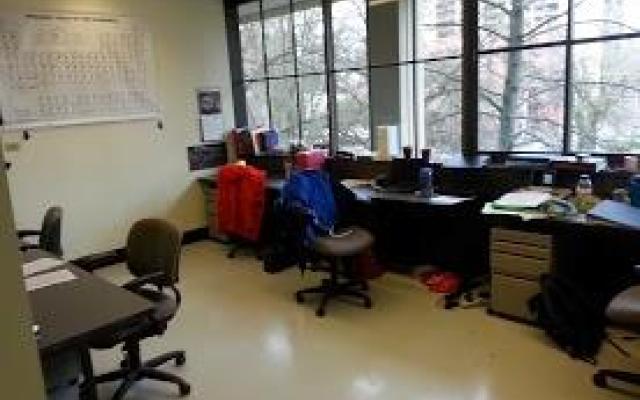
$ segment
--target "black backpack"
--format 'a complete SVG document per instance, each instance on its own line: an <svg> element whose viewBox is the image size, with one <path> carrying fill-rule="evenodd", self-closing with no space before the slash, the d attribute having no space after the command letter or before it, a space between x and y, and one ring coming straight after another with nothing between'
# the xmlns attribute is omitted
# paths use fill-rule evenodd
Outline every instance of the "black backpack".
<svg viewBox="0 0 640 400"><path fill-rule="evenodd" d="M541 293L532 298L529 303L529 307L536 317L538 323L555 343L572 357L593 363L602 343L606 336L604 308L595 301L584 288L565 278L555 275L544 275L541 279Z"/></svg>

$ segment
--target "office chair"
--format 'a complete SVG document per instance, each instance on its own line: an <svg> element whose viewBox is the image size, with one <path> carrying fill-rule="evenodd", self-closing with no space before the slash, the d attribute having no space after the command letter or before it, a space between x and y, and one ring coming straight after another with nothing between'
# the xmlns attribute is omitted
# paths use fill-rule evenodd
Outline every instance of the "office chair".
<svg viewBox="0 0 640 400"><path fill-rule="evenodd" d="M631 331L640 335L640 284L629 287L616 295L609 303L605 312L608 321L612 324ZM640 374L625 371L604 369L598 371L593 377L593 381L596 386L602 388L607 388L610 380L615 380L636 385L640 385ZM637 279L640 279L640 266L634 266L634 273Z"/></svg>
<svg viewBox="0 0 640 400"><path fill-rule="evenodd" d="M329 278L323 279L320 285L300 290L295 293L297 303L304 303L306 294L321 294L321 303L316 311L316 316L321 317L325 316L327 303L332 299L340 297L352 297L361 299L365 308L372 308L372 300L367 293L368 285L365 279L360 278L355 270L355 257L371 247L373 243L373 237L367 230L357 227L350 227L335 234L317 238L308 249L312 254L310 258L315 259L313 270L329 272ZM324 266L321 261L325 261Z"/></svg>
<svg viewBox="0 0 640 400"><path fill-rule="evenodd" d="M41 249L49 252L59 257L63 257L63 253L61 243L61 234L62 208L58 206L54 206L47 209L43 219L42 225L40 230L20 230L17 232L19 240L28 237L38 237L38 241L36 244L22 243L20 249L23 251L31 249Z"/></svg>
<svg viewBox="0 0 640 400"><path fill-rule="evenodd" d="M351 226L333 233L317 231L314 236L308 233L317 230L319 220L327 218L327 214L337 216L336 207L340 205L340 192L331 187L330 181L323 173L314 171L304 171L293 174L283 191L283 200L289 216L289 226L285 227L292 230L296 239L292 247L301 270L306 269L307 262L311 264L313 270L326 272L330 275L322 281L321 285L300 290L295 293L295 298L298 303L304 303L306 295L315 294L321 295L321 302L315 313L319 318L326 314L326 306L330 300L339 297L354 297L362 300L366 308L372 308L372 301L367 293L368 287L366 280L359 277L355 268L355 257L369 249L374 241L373 236L365 229L355 226ZM325 217L319 217L321 212Z"/></svg>
<svg viewBox="0 0 640 400"><path fill-rule="evenodd" d="M129 233L126 246L127 254L126 264L128 269L135 278L122 287L153 302L155 306L152 315L146 320L130 326L126 326L114 333L109 334L91 343L93 349L109 349L121 344L125 357L118 370L96 377L95 382L100 383L123 380L121 384L113 396L114 400L122 399L135 382L144 379L149 379L172 383L178 386L180 395L184 396L190 394L190 385L180 377L156 368L173 360L178 367L186 363L185 351L173 351L144 362L141 360L140 343L143 339L162 335L167 328L168 322L173 319L181 303L181 294L175 285L179 278L179 266L181 235L175 227L166 221L157 219L145 219L135 223ZM171 294L165 292L167 288Z"/></svg>

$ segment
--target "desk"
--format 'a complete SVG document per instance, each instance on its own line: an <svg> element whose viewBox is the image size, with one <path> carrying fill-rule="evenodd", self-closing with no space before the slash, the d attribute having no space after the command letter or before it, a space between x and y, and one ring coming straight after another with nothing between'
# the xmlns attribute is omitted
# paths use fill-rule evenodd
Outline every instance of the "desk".
<svg viewBox="0 0 640 400"><path fill-rule="evenodd" d="M591 293L593 298L603 309L612 297L627 285L633 275L632 267L640 262L640 232L620 225L590 219L583 216L568 218L538 219L525 221L516 216L498 215L487 215L485 219L489 227L550 237L550 272L564 276L579 284ZM530 282L537 284L537 279L533 276ZM522 298L521 303L529 300Z"/></svg>
<svg viewBox="0 0 640 400"><path fill-rule="evenodd" d="M476 260L482 256L482 225L472 223L479 220L479 206L474 198L440 195L427 198L413 194L393 193L378 191L369 185L346 181L342 184L347 186L361 205L356 224L363 226L372 231L376 238L376 255L388 268L401 273L410 273L415 266L427 264L458 272L464 275L475 275L479 264Z"/></svg>
<svg viewBox="0 0 640 400"><path fill-rule="evenodd" d="M130 324L152 312L153 304L145 299L89 273L71 264L66 264L56 268L67 268L78 278L64 283L35 290L28 293L34 322L40 327L37 343L41 359L66 350L78 349L81 354L83 374L87 384L87 397L93 399L97 398L93 381L93 370L89 353L88 343L95 337L115 329L125 324ZM23 254L26 262L40 258L53 257L42 250L32 250Z"/></svg>

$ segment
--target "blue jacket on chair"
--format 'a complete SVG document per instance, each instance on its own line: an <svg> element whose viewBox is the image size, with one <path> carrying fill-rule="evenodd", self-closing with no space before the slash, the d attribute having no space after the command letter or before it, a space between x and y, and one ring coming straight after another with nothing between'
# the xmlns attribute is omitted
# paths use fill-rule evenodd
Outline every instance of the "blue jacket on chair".
<svg viewBox="0 0 640 400"><path fill-rule="evenodd" d="M293 172L283 188L282 197L282 201L285 209L296 210L307 215L309 222L305 229L305 242L307 245L314 242L316 237L326 235L332 231L336 222L337 214L336 206L331 184L328 174L324 172L315 170L304 170L302 171Z"/></svg>

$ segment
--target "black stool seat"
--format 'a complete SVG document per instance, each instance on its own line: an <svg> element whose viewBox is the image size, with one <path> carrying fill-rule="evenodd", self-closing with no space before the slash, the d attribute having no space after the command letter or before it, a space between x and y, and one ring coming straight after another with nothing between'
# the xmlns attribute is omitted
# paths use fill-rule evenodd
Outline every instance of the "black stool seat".
<svg viewBox="0 0 640 400"><path fill-rule="evenodd" d="M314 250L320 255L330 257L350 257L361 253L372 245L374 240L373 236L367 231L361 228L355 227L350 227L334 235L321 237L316 240L313 245Z"/></svg>
<svg viewBox="0 0 640 400"><path fill-rule="evenodd" d="M372 308L371 298L367 295L368 287L366 280L358 276L354 263L356 256L365 252L373 245L374 238L367 230L357 227L351 227L333 235L316 238L311 249L321 258L329 262L329 278L323 280L320 286L303 289L296 292L296 300L300 303L304 302L305 295L317 294L321 295L321 302L315 314L320 317L325 316L325 308L330 299L341 297L348 297L360 299L366 308Z"/></svg>

